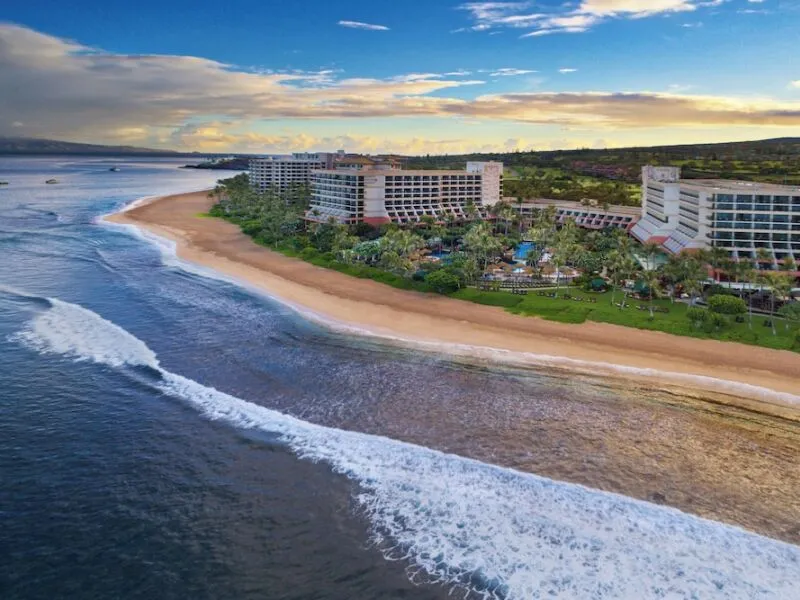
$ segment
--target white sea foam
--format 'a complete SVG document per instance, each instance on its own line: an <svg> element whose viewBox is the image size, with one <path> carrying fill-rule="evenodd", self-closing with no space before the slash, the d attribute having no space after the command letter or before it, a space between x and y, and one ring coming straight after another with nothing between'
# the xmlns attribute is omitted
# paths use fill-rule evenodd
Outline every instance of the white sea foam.
<svg viewBox="0 0 800 600"><path fill-rule="evenodd" d="M39 351L112 366L145 365L160 371L162 378L156 385L165 393L188 402L208 418L277 435L302 458L326 463L360 485L356 499L371 521L375 540L388 556L407 560L414 574L467 589L479 597L515 599L539 598L640 600L647 599L799 599L800 548L663 507L499 467L376 436L318 426L232 396L160 368L156 355L141 340L85 308L52 300L52 308L35 318L19 338Z"/></svg>
<svg viewBox="0 0 800 600"><path fill-rule="evenodd" d="M17 337L31 347L45 354L57 354L71 357L80 361L90 361L116 367L127 365L138 365L158 368L158 362L155 354L144 343L115 324L104 319L95 313L78 305L52 298L48 298L52 308L37 315Z"/></svg>
<svg viewBox="0 0 800 600"><path fill-rule="evenodd" d="M666 381L690 388L698 387L736 396L792 406L800 405L800 395L778 391L764 387L712 377L647 368L636 367L535 353L513 351L475 345L435 342L388 334L337 320L288 301L248 282L180 258L177 254L177 246L175 242L134 225L123 225L106 222L103 223L122 227L128 232L152 244L159 250L164 264L204 277L232 284L277 302L310 321L337 332L385 341L406 347L419 348L432 352L513 365L567 369L587 375L619 375L656 383Z"/></svg>

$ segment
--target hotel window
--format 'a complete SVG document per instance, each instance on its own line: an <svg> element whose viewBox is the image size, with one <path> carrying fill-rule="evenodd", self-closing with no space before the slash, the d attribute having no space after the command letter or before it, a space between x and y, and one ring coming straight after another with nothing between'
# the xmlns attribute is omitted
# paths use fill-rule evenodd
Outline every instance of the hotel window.
<svg viewBox="0 0 800 600"><path fill-rule="evenodd" d="M771 196L757 195L756 198L755 210L760 211L771 211Z"/></svg>
<svg viewBox="0 0 800 600"><path fill-rule="evenodd" d="M752 202L754 197L751 195L738 195L736 198L736 210L752 210L753 208Z"/></svg>
<svg viewBox="0 0 800 600"><path fill-rule="evenodd" d="M717 194L715 197L715 207L719 210L733 210L734 207L733 202L733 196L728 194Z"/></svg>
<svg viewBox="0 0 800 600"><path fill-rule="evenodd" d="M754 221L757 227L760 225L766 224L768 225L770 221L771 215L767 214L754 214Z"/></svg>

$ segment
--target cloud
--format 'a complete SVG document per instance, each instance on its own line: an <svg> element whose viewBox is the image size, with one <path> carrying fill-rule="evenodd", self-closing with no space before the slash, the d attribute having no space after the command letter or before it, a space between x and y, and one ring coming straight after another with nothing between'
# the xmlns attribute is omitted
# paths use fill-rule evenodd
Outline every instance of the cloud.
<svg viewBox="0 0 800 600"><path fill-rule="evenodd" d="M327 150L345 149L350 152L377 153L397 153L409 155L432 154L459 154L476 151L495 152L532 149L533 143L520 139L500 141L481 144L470 138L438 139L423 137L410 137L390 138L366 135L317 136L306 133L281 134L275 135L249 132L237 133L226 133L223 127L215 122L195 129L189 128L180 132L179 139L173 140L173 147L195 149L206 152L224 151L229 148L236 148L243 152L262 153L277 153L286 154L294 151Z"/></svg>
<svg viewBox="0 0 800 600"><path fill-rule="evenodd" d="M662 13L692 11L704 3L694 0L583 0L578 10L583 13L605 16L629 15L641 17Z"/></svg>
<svg viewBox="0 0 800 600"><path fill-rule="evenodd" d="M573 68L561 68L557 71L562 74L567 74L577 72L577 69Z"/></svg>
<svg viewBox="0 0 800 600"><path fill-rule="evenodd" d="M524 92L497 94L448 94L448 90L477 90L478 81L463 78L466 72L404 74L384 79L348 77L330 70L315 72L246 72L216 61L188 56L112 54L13 25L0 26L0 134L61 138L107 143L131 143L181 148L218 149L283 143L254 132L277 128L286 119L314 121L371 118L459 118L466 122L502 121L536 125L553 125L577 131L590 129L596 138L599 130L749 126L800 127L800 103L761 98L745 99L649 92ZM521 69L506 68L493 70L516 72Z"/></svg>
<svg viewBox="0 0 800 600"><path fill-rule="evenodd" d="M502 28L529 29L521 37L537 37L559 33L578 33L587 31L606 20L615 18L636 19L666 14L695 11L701 8L719 6L729 0L582 0L578 3L567 2L555 7L545 8L541 5L528 2L473 2L462 4L459 8L469 12L474 22L472 26L460 30L484 31Z"/></svg>
<svg viewBox="0 0 800 600"><path fill-rule="evenodd" d="M791 82L790 81L789 87L792 88L796 89L800 89L800 80L796 80Z"/></svg>
<svg viewBox="0 0 800 600"><path fill-rule="evenodd" d="M388 31L389 27L382 25L365 23L356 21L340 20L337 24L344 27L364 30L379 31Z"/></svg>
<svg viewBox="0 0 800 600"><path fill-rule="evenodd" d="M501 68L491 72L491 75L496 77L499 76L516 76L528 74L532 74L538 72L535 70L529 70L513 68Z"/></svg>

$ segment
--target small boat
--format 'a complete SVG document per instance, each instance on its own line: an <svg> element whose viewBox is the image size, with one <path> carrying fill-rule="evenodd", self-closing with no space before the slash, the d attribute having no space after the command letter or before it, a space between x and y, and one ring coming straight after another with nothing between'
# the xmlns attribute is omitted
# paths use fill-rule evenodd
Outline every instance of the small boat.
<svg viewBox="0 0 800 600"><path fill-rule="evenodd" d="M111 167L109 170L109 171L114 172L119 172L120 170L120 168L116 167Z"/></svg>
<svg viewBox="0 0 800 600"><path fill-rule="evenodd" d="M58 180L54 179L50 179L45 182L47 184L55 184L59 183Z"/></svg>
<svg viewBox="0 0 800 600"><path fill-rule="evenodd" d="M0 181L0 186L10 185L9 184L9 182L5 181Z"/></svg>

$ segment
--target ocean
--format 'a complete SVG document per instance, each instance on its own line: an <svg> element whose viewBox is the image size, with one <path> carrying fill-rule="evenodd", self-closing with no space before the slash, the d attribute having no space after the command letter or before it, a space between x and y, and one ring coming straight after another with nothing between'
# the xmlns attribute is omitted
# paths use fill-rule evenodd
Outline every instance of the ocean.
<svg viewBox="0 0 800 600"><path fill-rule="evenodd" d="M178 169L181 160L58 158L0 158L0 226L0 597L4 599L418 599L471 598L520 599L798 599L800 575L800 432L796 423L654 390L553 370L458 358L335 331L269 298L179 261L168 247L128 228L100 223L99 217L139 198L209 188L221 173Z"/></svg>

